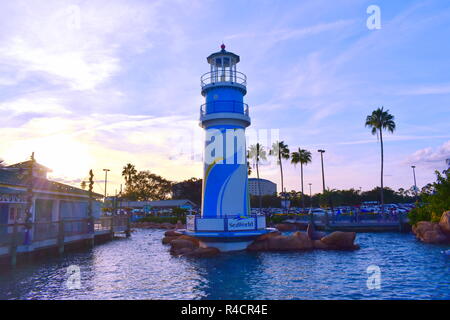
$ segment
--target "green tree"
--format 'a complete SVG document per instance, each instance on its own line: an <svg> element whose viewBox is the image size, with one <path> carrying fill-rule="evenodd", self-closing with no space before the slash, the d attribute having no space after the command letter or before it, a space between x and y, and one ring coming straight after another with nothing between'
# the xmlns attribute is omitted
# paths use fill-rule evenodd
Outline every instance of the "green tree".
<svg viewBox="0 0 450 320"><path fill-rule="evenodd" d="M258 191L259 197L259 204L260 214L262 211L262 196L260 184L259 165L260 161L264 161L267 159L266 156L266 151L263 149L265 148L258 143L255 145L251 145L248 152L249 158L252 159L256 166Z"/></svg>
<svg viewBox="0 0 450 320"><path fill-rule="evenodd" d="M282 163L282 159L288 160L290 157L290 152L288 146L283 142L285 141L277 141L272 144L272 148L269 152L269 154L277 159L277 163L280 167L281 183L281 193L285 192L284 191L283 169Z"/></svg>
<svg viewBox="0 0 450 320"><path fill-rule="evenodd" d="M422 193L421 197L423 201L422 204L412 210L409 214L409 220L411 224L415 224L420 221L427 221L438 222L442 216L443 212L450 210L450 170L446 171L441 174L439 171L436 171L437 180L432 186L433 193Z"/></svg>
<svg viewBox="0 0 450 320"><path fill-rule="evenodd" d="M188 210L184 208L181 208L177 207L172 209L172 214L176 216L177 218L178 219L183 220L185 219L188 212Z"/></svg>
<svg viewBox="0 0 450 320"><path fill-rule="evenodd" d="M381 150L381 187L380 196L382 211L384 211L384 194L383 179L384 161L383 138L383 130L393 133L396 129L396 125L394 121L394 116L389 113L389 110L384 110L383 107L377 109L373 111L371 115L368 115L366 119L365 126L370 128L373 135L378 135L380 140Z"/></svg>
<svg viewBox="0 0 450 320"><path fill-rule="evenodd" d="M167 180L160 176L152 173L149 171L140 171L134 175L132 180L128 182L125 191L124 198L134 201L144 201L165 200L169 198L171 194L172 190L172 182Z"/></svg>
<svg viewBox="0 0 450 320"><path fill-rule="evenodd" d="M303 211L305 207L304 196L304 188L303 169L303 165L306 165L312 161L312 157L311 153L307 150L299 148L297 152L292 152L291 157L291 163L295 165L294 166L300 163L301 173L301 190L302 206Z"/></svg>
<svg viewBox="0 0 450 320"><path fill-rule="evenodd" d="M173 184L172 189L172 199L187 199L193 202L198 205L201 203L202 185L202 179L193 178L177 183Z"/></svg>
<svg viewBox="0 0 450 320"><path fill-rule="evenodd" d="M252 172L252 170L250 162L248 159L250 159L250 155L248 150L247 152L247 156L246 154L247 161L246 159L247 169L247 175L250 176Z"/></svg>
<svg viewBox="0 0 450 320"><path fill-rule="evenodd" d="M434 191L433 184L429 183L428 184L423 187L422 186L421 193L422 194L428 194L428 195L433 193Z"/></svg>

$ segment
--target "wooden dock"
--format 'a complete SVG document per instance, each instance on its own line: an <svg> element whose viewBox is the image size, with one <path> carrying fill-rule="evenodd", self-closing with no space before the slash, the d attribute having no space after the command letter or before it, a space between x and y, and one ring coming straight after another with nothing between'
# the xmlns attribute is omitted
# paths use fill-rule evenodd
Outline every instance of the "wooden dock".
<svg viewBox="0 0 450 320"><path fill-rule="evenodd" d="M82 219L66 220L46 222L35 222L28 226L22 223L10 224L0 224L0 265L10 265L15 266L20 258L26 258L36 255L43 251L48 251L63 254L66 248L70 246L83 246L92 247L98 242L108 241L113 239L115 235L122 234L128 237L130 234L130 221L128 216L106 216L95 220L87 218Z"/></svg>

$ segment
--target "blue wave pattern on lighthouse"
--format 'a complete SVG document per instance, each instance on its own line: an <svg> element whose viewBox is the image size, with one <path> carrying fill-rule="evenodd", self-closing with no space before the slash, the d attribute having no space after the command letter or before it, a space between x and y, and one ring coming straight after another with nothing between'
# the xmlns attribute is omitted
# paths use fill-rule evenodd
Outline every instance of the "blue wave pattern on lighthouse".
<svg viewBox="0 0 450 320"><path fill-rule="evenodd" d="M243 97L246 93L246 76L236 70L236 65L240 59L238 55L225 50L225 46L221 45L221 51L212 54L207 58L211 71L201 77L202 93L206 102L201 108L200 124L205 130L204 174L202 200L202 218L208 218L238 216L249 216L249 205L245 134L245 128L250 125L250 119L248 115L248 107L243 101Z"/></svg>

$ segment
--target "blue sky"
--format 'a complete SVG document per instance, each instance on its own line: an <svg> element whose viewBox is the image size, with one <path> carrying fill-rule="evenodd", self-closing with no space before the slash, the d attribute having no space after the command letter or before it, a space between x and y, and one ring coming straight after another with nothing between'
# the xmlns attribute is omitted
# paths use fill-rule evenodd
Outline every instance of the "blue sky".
<svg viewBox="0 0 450 320"><path fill-rule="evenodd" d="M313 162L305 169L305 183L313 183L313 193L321 190L320 159L316 150L324 147L326 183L329 188L372 188L379 183L379 143L364 125L365 117L378 107L384 106L396 117L397 129L393 135L386 135L385 152L385 182L394 189L412 186L411 164L416 165L419 187L434 180L434 170L445 168L445 159L450 157L450 4L446 1L288 1L183 1L13 1L0 3L0 157L8 163L25 160L33 150L39 162L52 168L51 178L77 185L92 167L99 182L96 191L102 192L103 167L111 168L109 194L121 184L121 167L129 162L173 180L202 176L201 150L202 130L198 127L199 107L203 102L198 78L209 69L205 58L224 42L229 50L242 56L238 69L248 76L248 93L246 97L252 119L252 129L279 130L280 137L293 149L300 147L313 151ZM381 30L369 30L366 25L368 5L379 5L381 12ZM299 169L285 163L287 190L299 188ZM272 163L261 167L261 176L279 183L278 167Z"/></svg>

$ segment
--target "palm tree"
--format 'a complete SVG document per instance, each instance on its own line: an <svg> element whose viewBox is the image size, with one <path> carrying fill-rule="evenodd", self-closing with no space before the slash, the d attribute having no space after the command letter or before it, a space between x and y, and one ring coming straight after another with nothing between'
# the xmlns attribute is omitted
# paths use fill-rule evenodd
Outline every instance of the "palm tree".
<svg viewBox="0 0 450 320"><path fill-rule="evenodd" d="M379 136L381 147L381 202L382 212L384 212L383 173L384 154L383 145L383 130L387 130L389 132L393 133L396 128L396 125L394 121L394 116L389 113L389 110L384 110L384 106L373 111L371 115L368 115L366 119L365 126L370 128L373 135L378 134Z"/></svg>
<svg viewBox="0 0 450 320"><path fill-rule="evenodd" d="M259 167L259 163L261 160L264 161L267 159L266 156L266 152L262 146L258 143L255 145L251 145L249 148L248 154L249 158L253 160L256 166L258 191L259 197L259 209L261 215L262 207L262 196L260 184Z"/></svg>
<svg viewBox="0 0 450 320"><path fill-rule="evenodd" d="M269 152L269 154L277 158L278 165L280 166L281 182L281 193L285 192L284 191L283 169L282 164L282 159L284 159L288 160L290 157L290 152L287 145L282 141L277 141L272 144L272 148Z"/></svg>
<svg viewBox="0 0 450 320"><path fill-rule="evenodd" d="M301 171L301 186L302 206L302 207L303 212L305 207L304 200L304 193L303 172L303 165L306 165L312 161L312 157L311 153L307 150L299 148L297 152L292 152L291 157L291 163L295 165L299 163L300 163Z"/></svg>
<svg viewBox="0 0 450 320"><path fill-rule="evenodd" d="M137 172L134 165L133 165L129 163L127 165L123 167L122 175L125 179L126 185L130 184L132 182L133 176L135 176Z"/></svg>
<svg viewBox="0 0 450 320"><path fill-rule="evenodd" d="M247 175L250 176L252 172L252 169L249 161L248 160L249 158L250 160L250 154L248 150L247 152L247 156L246 154L247 160L246 160L247 168Z"/></svg>

